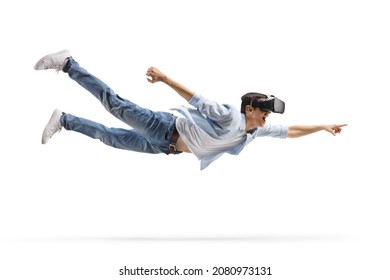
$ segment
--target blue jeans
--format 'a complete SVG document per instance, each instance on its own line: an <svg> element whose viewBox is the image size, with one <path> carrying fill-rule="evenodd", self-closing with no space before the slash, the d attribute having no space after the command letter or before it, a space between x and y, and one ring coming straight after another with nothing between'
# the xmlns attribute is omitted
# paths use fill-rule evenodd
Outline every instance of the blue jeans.
<svg viewBox="0 0 390 280"><path fill-rule="evenodd" d="M78 132L88 136L94 139L98 139L107 145L117 148L139 152L156 154L161 153L170 154L169 146L171 137L175 127L176 117L170 113L164 112L155 112L139 106L128 100L122 98L103 82L83 69L72 57L63 71L68 72L70 78L74 80L98 99L106 109L109 112L120 120L129 125L132 129L110 128L96 122L69 114L64 114L61 118L61 124L65 129Z"/></svg>

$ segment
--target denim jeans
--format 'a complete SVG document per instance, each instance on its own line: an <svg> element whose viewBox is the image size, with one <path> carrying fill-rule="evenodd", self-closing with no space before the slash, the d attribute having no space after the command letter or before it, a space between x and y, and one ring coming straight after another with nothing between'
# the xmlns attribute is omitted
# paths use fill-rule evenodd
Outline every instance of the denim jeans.
<svg viewBox="0 0 390 280"><path fill-rule="evenodd" d="M94 139L98 139L107 145L117 148L146 153L161 153L170 154L169 147L170 141L175 125L176 117L170 113L166 112L156 112L141 107L136 104L117 95L112 89L99 79L89 73L84 69L72 58L70 58L64 70L71 78L87 90L101 102L108 112L130 126L132 128L127 129L117 128L110 128L96 122L69 114L64 114L61 118L61 124L65 129L78 132L88 136Z"/></svg>

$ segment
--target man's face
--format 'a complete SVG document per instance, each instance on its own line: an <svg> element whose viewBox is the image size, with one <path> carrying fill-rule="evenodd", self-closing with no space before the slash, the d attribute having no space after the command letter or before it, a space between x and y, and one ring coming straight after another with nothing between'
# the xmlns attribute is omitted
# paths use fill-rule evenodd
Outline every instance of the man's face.
<svg viewBox="0 0 390 280"><path fill-rule="evenodd" d="M264 127L265 123L266 125L267 118L271 112L268 112L262 111L258 108L253 108L252 106L248 105L246 113L247 122L249 123L251 127Z"/></svg>
<svg viewBox="0 0 390 280"><path fill-rule="evenodd" d="M265 123L266 125L266 120L270 113L271 112L266 112L262 111L258 108L254 108L253 115L255 121L257 121L258 127L264 127Z"/></svg>

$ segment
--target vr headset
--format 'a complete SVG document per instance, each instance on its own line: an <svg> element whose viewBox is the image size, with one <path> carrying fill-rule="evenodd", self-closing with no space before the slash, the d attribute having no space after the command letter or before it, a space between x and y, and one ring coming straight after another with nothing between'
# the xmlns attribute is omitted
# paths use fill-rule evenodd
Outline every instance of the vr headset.
<svg viewBox="0 0 390 280"><path fill-rule="evenodd" d="M259 108L261 111L268 112L278 113L283 114L285 109L285 104L283 101L272 95L265 100L256 101L252 101L251 103L251 106L255 108Z"/></svg>

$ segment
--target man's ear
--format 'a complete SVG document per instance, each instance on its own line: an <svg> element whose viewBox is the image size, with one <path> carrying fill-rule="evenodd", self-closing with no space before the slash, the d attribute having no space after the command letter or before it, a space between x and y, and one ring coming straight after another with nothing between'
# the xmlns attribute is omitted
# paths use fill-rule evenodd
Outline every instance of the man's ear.
<svg viewBox="0 0 390 280"><path fill-rule="evenodd" d="M253 107L249 105L246 105L245 110L246 108L246 112L251 113L253 111Z"/></svg>

